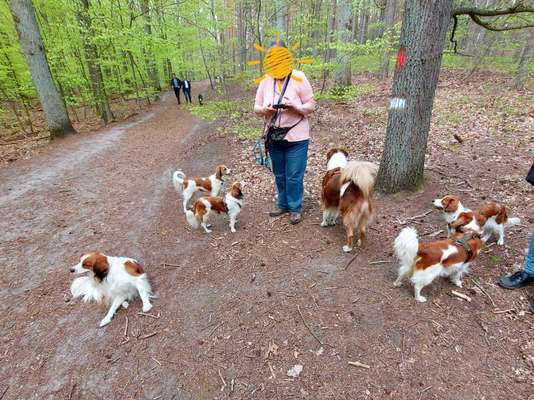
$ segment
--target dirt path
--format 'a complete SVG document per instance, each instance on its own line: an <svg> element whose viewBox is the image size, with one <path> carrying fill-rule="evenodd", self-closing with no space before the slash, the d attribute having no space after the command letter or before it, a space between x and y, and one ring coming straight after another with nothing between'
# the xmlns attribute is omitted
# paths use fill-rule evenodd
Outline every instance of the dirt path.
<svg viewBox="0 0 534 400"><path fill-rule="evenodd" d="M415 305L409 288L392 289L394 273L389 234L392 222L421 212L440 189L440 176L432 176L424 192L379 200L380 216L355 259L340 252L341 228L322 229L318 226L320 214L314 194L305 200L306 220L297 227L267 217L268 195L248 202L240 218L237 234L230 234L223 219L215 219L213 235L190 231L184 225L179 196L171 189L170 172L177 167L205 175L220 161L232 166L246 156L251 143L221 136L212 124L203 123L177 107L169 93L150 112L128 122L85 136L72 138L53 145L31 160L16 162L0 171L0 196L2 241L0 286L1 328L0 399L291 399L527 399L532 390L528 359L534 346L529 321L492 313L494 307L486 296L471 289L472 304L449 296L451 284L439 281L428 289L429 305ZM113 255L127 255L141 260L147 267L158 297L154 302L153 318L139 315L139 303L119 312L108 328L96 328L106 310L69 299L70 267L82 253L94 248ZM484 268L488 254L473 270L502 310L524 301L524 293L505 294L489 286L495 274ZM300 378L289 378L285 373L296 364L305 366ZM421 222L420 229L442 224L437 215ZM370 370L349 366L349 360L371 365ZM256 170L257 179L271 179L264 171ZM246 174L237 170L236 179Z"/></svg>

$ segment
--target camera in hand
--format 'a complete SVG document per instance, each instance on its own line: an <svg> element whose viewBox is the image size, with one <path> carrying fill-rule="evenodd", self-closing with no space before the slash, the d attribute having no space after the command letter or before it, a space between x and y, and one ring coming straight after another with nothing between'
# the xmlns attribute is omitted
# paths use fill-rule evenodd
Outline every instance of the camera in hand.
<svg viewBox="0 0 534 400"><path fill-rule="evenodd" d="M272 107L277 110L280 109L284 109L288 107L284 104L274 104Z"/></svg>

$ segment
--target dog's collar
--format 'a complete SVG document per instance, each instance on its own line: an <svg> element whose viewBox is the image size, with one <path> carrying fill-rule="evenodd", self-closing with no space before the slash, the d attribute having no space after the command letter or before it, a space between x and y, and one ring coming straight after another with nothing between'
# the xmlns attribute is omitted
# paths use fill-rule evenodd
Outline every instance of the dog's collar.
<svg viewBox="0 0 534 400"><path fill-rule="evenodd" d="M469 244L468 243L469 240L471 240L477 236L476 234L465 234L462 238L455 241L455 244L460 245L464 248L467 254L466 262L470 260L473 255L473 251Z"/></svg>

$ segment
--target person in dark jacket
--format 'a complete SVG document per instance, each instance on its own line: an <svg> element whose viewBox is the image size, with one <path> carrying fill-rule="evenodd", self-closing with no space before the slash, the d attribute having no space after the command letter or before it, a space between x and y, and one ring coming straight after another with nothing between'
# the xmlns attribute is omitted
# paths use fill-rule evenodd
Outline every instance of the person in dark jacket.
<svg viewBox="0 0 534 400"><path fill-rule="evenodd" d="M185 79L182 82L182 87L184 94L184 95L186 102L191 103L191 83L189 80Z"/></svg>
<svg viewBox="0 0 534 400"><path fill-rule="evenodd" d="M170 82L170 86L172 87L175 93L177 100L178 104L182 104L180 102L180 89L183 83L180 79L179 80L173 72L172 78Z"/></svg>

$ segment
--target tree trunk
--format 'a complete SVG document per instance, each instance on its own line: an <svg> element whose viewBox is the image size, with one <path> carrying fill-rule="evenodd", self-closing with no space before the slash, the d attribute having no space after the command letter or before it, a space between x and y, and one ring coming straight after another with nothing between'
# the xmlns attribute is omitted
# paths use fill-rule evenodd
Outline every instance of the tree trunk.
<svg viewBox="0 0 534 400"><path fill-rule="evenodd" d="M108 102L103 82L103 77L99 62L98 50L95 44L91 42L92 39L95 35L89 11L89 0L80 0L82 7L78 13L78 19L83 29L85 58L89 71L91 87L96 108L98 114L105 124L106 124L113 120L114 118Z"/></svg>
<svg viewBox="0 0 534 400"><path fill-rule="evenodd" d="M349 29L351 21L351 2L348 0L338 0L337 5L337 19L336 24L337 42L348 46L351 36L351 30ZM338 49L336 55L335 86L347 86L351 85L351 51L344 49L342 50Z"/></svg>
<svg viewBox="0 0 534 400"><path fill-rule="evenodd" d="M30 73L47 120L49 130L52 138L56 138L64 135L76 133L71 123L65 106L59 94L51 74L44 45L42 41L41 36L36 19L35 12L31 0L11 0L9 5L15 22L16 28L22 49L26 59Z"/></svg>
<svg viewBox="0 0 534 400"><path fill-rule="evenodd" d="M148 36L149 45L143 49L149 79L151 86L159 92L161 91L161 87L158 75L157 67L151 47L150 42L152 40L151 36L152 34L151 17L149 5L148 0L141 0L140 3L141 12L143 13L144 17L144 21L143 29L144 33ZM156 99L158 96L156 94Z"/></svg>
<svg viewBox="0 0 534 400"><path fill-rule="evenodd" d="M281 36L281 40L287 40L287 36L288 34L287 30L288 22L288 5L286 4L286 0L276 0L274 5L276 14L275 13L276 23L276 29Z"/></svg>
<svg viewBox="0 0 534 400"><path fill-rule="evenodd" d="M380 69L379 74L382 79L388 78L389 68L389 58L390 46L391 44L388 36L394 24L396 5L397 0L387 0L384 13L384 32L386 36L385 48L381 56L380 65Z"/></svg>
<svg viewBox="0 0 534 400"><path fill-rule="evenodd" d="M532 39L528 32L525 35L525 44L522 49L516 75L514 81L514 87L516 90L520 90L524 88L524 83L528 75L529 63L531 62L533 46L532 48Z"/></svg>
<svg viewBox="0 0 534 400"><path fill-rule="evenodd" d="M369 18L369 8L368 1L370 0L362 0L361 4L359 27L358 42L362 44L366 42L367 38L367 34Z"/></svg>
<svg viewBox="0 0 534 400"><path fill-rule="evenodd" d="M433 101L438 80L445 38L450 19L452 0L406 0L404 16L400 39L400 47L405 50L406 60L404 66L398 65L394 77L391 102L389 110L387 128L384 149L378 175L377 188L383 192L392 193L404 190L414 190L422 185L424 177L424 162L432 113Z"/></svg>

